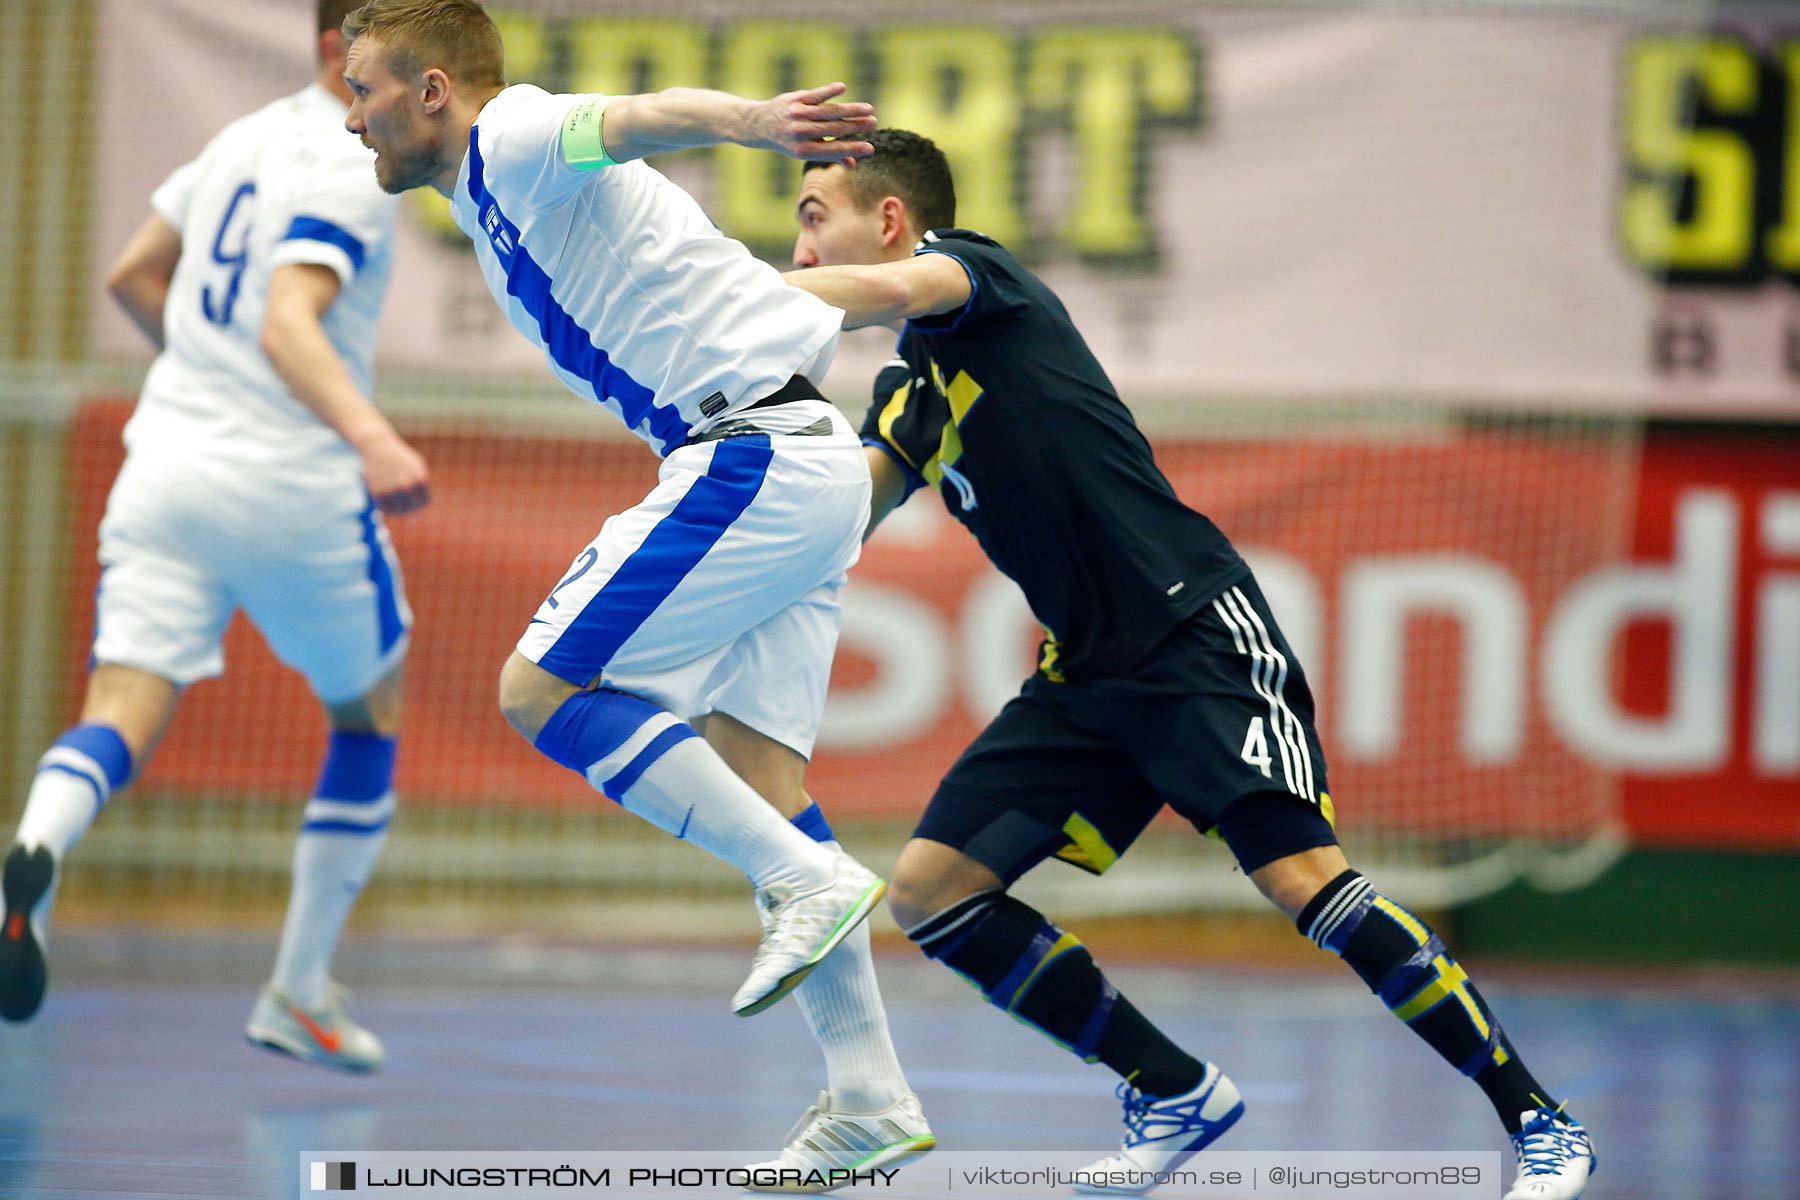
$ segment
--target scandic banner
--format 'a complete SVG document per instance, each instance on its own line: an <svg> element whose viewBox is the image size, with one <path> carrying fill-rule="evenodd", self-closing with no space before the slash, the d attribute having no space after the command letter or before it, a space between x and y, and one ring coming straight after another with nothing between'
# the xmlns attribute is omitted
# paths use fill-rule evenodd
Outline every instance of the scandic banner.
<svg viewBox="0 0 1800 1200"><path fill-rule="evenodd" d="M1793 468L1800 438L1651 433L1637 483L1638 441L1612 434L1479 427L1423 441L1159 438L1156 454L1185 500L1209 513L1249 556L1317 694L1333 797L1347 831L1365 823L1443 838L1497 834L1579 839L1623 815L1640 841L1686 844L1800 846L1800 485ZM592 806L587 785L546 763L497 715L493 680L530 614L606 516L633 503L653 482L654 463L635 442L424 434L413 440L433 466L433 508L393 527L417 624L408 664L408 735L397 784L409 796L441 802ZM1029 673L1040 631L1013 585L998 575L933 495L919 493L883 526L852 573L826 720L807 786L839 815L913 817L947 766ZM302 685L241 621L228 636L226 677L194 688L147 777L151 786L218 793L298 794L317 768L318 708ZM80 610L94 589L93 534L114 471L125 403L88 404L70 431L72 604ZM238 729L256 713L255 752L217 754L217 739L182 730ZM87 651L78 630L68 650L72 671Z"/></svg>
<svg viewBox="0 0 1800 1200"><path fill-rule="evenodd" d="M889 123L937 137L957 170L961 222L1013 246L1057 289L1129 400L1227 395L1269 404L1343 397L1412 397L1456 406L1800 419L1800 104L1800 20L1777 9L1720 10L1716 28L1674 9L1161 3L1139 0L1096 8L1070 0L970 6L931 0L831 12L790 0L681 2L516 0L491 4L507 40L510 78L565 91L621 92L688 83L759 95L841 77ZM104 263L144 217L149 192L230 118L297 88L308 78L309 6L289 0L101 0L95 251ZM489 302L465 240L447 225L442 199L427 193L408 198L381 345L384 366L492 377L543 366ZM792 245L797 165L733 147L667 157L658 165L696 193L721 228L782 265ZM142 354L136 334L94 289L93 349L110 357ZM848 395L887 351L876 337L850 342L827 389Z"/></svg>

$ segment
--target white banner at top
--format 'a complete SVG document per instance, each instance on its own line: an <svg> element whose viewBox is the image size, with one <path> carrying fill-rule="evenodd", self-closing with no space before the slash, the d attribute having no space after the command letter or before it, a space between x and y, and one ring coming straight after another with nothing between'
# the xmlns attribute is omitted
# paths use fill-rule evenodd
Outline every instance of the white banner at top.
<svg viewBox="0 0 1800 1200"><path fill-rule="evenodd" d="M917 129L943 144L956 169L962 223L1009 243L1054 286L1128 399L1235 396L1256 401L1407 397L1474 407L1800 419L1800 100L1800 18L1733 16L1729 34L1679 25L1660 12L1134 4L1036 4L873 3L821 19L818 7L728 0L650 5L521 0L491 6L507 37L509 77L561 90L622 92L696 83L757 95L843 77L887 124ZM149 191L226 122L309 78L312 4L304 0L102 0L95 280L146 212ZM545 370L488 299L468 249L429 194L409 203L381 346L384 364L470 375ZM657 163L697 195L722 228L782 265L791 246L798 164L732 147ZM877 334L850 339L827 387L852 404L889 345ZM138 338L95 290L94 351L106 356L143 353Z"/></svg>

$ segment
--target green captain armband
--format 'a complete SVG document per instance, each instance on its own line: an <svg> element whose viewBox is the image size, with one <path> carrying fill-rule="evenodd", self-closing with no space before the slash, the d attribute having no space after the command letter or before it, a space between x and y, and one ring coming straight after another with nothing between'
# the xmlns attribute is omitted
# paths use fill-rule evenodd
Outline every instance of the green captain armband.
<svg viewBox="0 0 1800 1200"><path fill-rule="evenodd" d="M570 110L562 128L561 137L561 153L566 164L577 171L593 171L617 164L606 151L603 136L603 116L605 108L616 97L606 96L591 96L574 105Z"/></svg>

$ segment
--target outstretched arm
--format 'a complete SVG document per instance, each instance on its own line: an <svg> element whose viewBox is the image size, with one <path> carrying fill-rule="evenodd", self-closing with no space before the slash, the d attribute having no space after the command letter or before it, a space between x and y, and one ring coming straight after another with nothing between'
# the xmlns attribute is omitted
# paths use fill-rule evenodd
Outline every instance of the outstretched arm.
<svg viewBox="0 0 1800 1200"><path fill-rule="evenodd" d="M617 163L668 151L726 143L769 149L800 159L831 160L862 157L874 152L871 144L856 139L876 127L871 104L832 101L847 90L842 82L756 101L720 91L680 88L616 98L605 102L602 126L605 154Z"/></svg>
<svg viewBox="0 0 1800 1200"><path fill-rule="evenodd" d="M844 328L849 329L889 324L953 311L967 304L973 290L969 275L961 264L947 255L931 253L875 265L813 267L784 274L787 283L813 294L845 312Z"/></svg>

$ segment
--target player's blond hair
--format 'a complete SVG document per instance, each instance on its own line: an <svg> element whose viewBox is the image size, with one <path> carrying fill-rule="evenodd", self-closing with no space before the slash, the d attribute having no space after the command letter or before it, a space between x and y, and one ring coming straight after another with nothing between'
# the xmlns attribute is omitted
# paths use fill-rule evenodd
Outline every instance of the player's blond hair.
<svg viewBox="0 0 1800 1200"><path fill-rule="evenodd" d="M367 33L380 41L387 67L397 75L412 79L428 68L439 67L455 81L472 86L505 86L503 48L499 30L477 0L370 0L344 18L342 30L352 40Z"/></svg>

